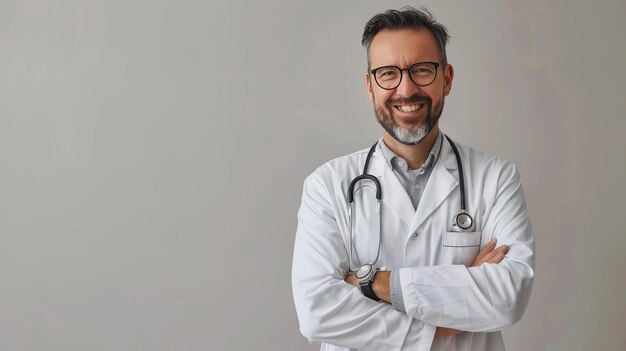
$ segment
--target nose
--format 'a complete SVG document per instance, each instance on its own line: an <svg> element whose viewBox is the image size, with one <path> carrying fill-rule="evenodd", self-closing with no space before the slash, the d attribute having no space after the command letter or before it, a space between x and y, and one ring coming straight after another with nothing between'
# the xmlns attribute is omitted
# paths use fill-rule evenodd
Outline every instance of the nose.
<svg viewBox="0 0 626 351"><path fill-rule="evenodd" d="M409 75L408 69L402 72L402 76L401 81L399 85L396 89L396 94L402 97L409 97L416 93L420 91L421 88L412 81Z"/></svg>

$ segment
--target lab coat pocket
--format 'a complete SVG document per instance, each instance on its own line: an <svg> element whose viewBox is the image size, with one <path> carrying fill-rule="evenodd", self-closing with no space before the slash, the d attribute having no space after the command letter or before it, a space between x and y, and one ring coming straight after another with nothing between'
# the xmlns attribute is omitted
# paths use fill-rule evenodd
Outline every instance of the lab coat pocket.
<svg viewBox="0 0 626 351"><path fill-rule="evenodd" d="M462 264L468 266L473 262L479 252L482 232L478 231L479 232L444 232L442 239L443 264Z"/></svg>

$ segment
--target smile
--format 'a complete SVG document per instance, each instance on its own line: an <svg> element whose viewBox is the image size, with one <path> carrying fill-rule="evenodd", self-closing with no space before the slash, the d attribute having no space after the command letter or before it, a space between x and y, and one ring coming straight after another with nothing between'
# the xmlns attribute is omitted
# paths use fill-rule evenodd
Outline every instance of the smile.
<svg viewBox="0 0 626 351"><path fill-rule="evenodd" d="M414 105L396 105L395 108L403 112L412 112L416 111L421 108L424 104L418 104Z"/></svg>

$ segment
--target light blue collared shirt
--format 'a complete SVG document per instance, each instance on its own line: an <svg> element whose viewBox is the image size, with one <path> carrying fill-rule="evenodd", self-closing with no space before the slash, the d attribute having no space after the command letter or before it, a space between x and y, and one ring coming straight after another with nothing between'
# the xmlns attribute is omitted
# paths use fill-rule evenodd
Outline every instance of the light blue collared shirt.
<svg viewBox="0 0 626 351"><path fill-rule="evenodd" d="M408 167L408 163L402 158L397 155L386 146L384 142L381 143L381 150L388 164L392 169L409 196L415 209L417 208L425 187L434 166L438 159L443 139L443 134L439 132L436 140L426 160L422 166L416 170L412 170Z"/></svg>

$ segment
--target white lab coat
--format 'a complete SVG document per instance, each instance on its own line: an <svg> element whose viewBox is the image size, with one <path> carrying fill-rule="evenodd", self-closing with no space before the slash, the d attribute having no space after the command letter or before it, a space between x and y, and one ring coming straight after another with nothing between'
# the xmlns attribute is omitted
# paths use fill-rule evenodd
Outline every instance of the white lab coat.
<svg viewBox="0 0 626 351"><path fill-rule="evenodd" d="M376 266L399 271L406 313L397 311L389 304L374 301L362 295L361 291L343 281L349 266L348 254L349 238L347 190L352 179L361 174L369 148L331 161L320 167L305 180L301 206L299 212L292 271L292 286L301 332L311 342L322 342L322 350L505 350L500 331L518 321L524 313L531 291L534 273L534 240L518 172L513 164L458 144L464 168L468 211L476 223L471 232L451 233L453 216L460 212L459 174L455 156L448 142L444 140L439 159L433 169L416 211L403 187L385 160L379 146L373 156L367 173L377 176L382 186L382 242L379 259ZM354 246L361 262L370 262L377 255L378 221L374 188L364 180L357 187L353 217L354 227ZM501 263L469 267L481 247L494 237L500 245L507 244L511 248ZM434 337L437 325L467 331L456 336Z"/></svg>

